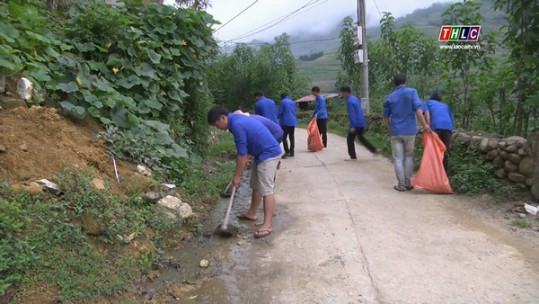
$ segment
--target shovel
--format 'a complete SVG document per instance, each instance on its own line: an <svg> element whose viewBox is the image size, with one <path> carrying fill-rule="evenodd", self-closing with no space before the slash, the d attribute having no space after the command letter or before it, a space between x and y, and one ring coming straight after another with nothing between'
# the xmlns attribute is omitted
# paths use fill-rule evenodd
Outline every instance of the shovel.
<svg viewBox="0 0 539 304"><path fill-rule="evenodd" d="M232 190L232 193L229 202L224 220L222 225L221 225L216 229L215 233L223 237L230 237L234 235L234 233L228 229L228 224L231 210L234 199L236 192L236 187L234 186Z"/></svg>

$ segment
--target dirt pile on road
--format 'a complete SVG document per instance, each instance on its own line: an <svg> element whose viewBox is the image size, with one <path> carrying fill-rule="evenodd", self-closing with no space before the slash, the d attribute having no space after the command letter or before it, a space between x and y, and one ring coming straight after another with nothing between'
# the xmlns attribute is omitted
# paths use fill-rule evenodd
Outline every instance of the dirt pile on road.
<svg viewBox="0 0 539 304"><path fill-rule="evenodd" d="M114 176L113 164L106 151L107 146L105 142L95 136L100 127L96 124L83 125L74 122L58 114L56 109L36 106L30 108L18 107L13 109L0 111L0 181L6 180L11 184L21 183L37 179L46 178L51 179L66 166L75 166L83 170L91 168L95 176L106 180L113 180ZM132 164L117 161L120 173L128 174L135 170Z"/></svg>

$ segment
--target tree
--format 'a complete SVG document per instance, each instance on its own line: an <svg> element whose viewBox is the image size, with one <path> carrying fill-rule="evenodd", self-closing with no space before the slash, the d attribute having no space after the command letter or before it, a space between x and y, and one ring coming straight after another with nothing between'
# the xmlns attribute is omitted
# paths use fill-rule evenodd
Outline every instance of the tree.
<svg viewBox="0 0 539 304"><path fill-rule="evenodd" d="M339 73L337 82L341 84L347 84L351 86L354 91L359 92L359 64L355 62L355 54L357 48L354 43L354 25L351 17L344 17L343 24L339 35L341 43L338 49L338 58L341 63L342 72Z"/></svg>
<svg viewBox="0 0 539 304"><path fill-rule="evenodd" d="M470 92L477 85L478 75L482 69L485 73L489 73L492 68L492 59L488 56L494 53L494 36L489 33L481 33L477 42L480 47L479 49L444 49L440 50L440 58L443 64L444 72L443 79L445 82L446 93L453 102L452 104L456 110L457 116L461 117L461 127L465 128L469 128L472 122L480 113L475 112L478 110L477 100L469 100ZM465 1L452 4L443 14L444 18L444 24L449 24L456 25L467 24L472 25L481 24L483 18L479 12L481 6L480 3L470 0L463 0ZM464 43L456 41L457 42L448 42L449 45L455 45Z"/></svg>
<svg viewBox="0 0 539 304"><path fill-rule="evenodd" d="M504 9L506 13L506 18L508 25L504 28L506 29L504 42L510 48L510 60L513 70L518 71L515 75L516 85L512 93L516 95L517 101L514 116L514 126L513 133L517 135L521 134L526 135L530 116L534 116L534 123L537 124L537 119L539 103L539 80L536 76L539 68L539 50L536 43L539 39L539 2L532 0L525 0L521 1L509 0L494 0L494 8L498 10Z"/></svg>

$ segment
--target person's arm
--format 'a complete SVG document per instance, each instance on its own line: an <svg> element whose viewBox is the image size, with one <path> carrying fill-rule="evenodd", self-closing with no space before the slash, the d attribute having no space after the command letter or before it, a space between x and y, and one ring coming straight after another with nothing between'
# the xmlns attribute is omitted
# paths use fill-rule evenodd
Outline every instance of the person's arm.
<svg viewBox="0 0 539 304"><path fill-rule="evenodd" d="M242 174L246 167L249 160L249 156L250 155L247 154L243 155L237 155L236 160L236 167L232 180L232 184L237 188L239 187L240 183L240 179Z"/></svg>
<svg viewBox="0 0 539 304"><path fill-rule="evenodd" d="M430 126L430 110L429 112L428 110L424 112L424 115L426 123Z"/></svg>
<svg viewBox="0 0 539 304"><path fill-rule="evenodd" d="M386 99L385 104L384 102L383 109L384 123L386 126L388 130L388 132L391 132L390 122L391 108L390 110L389 100Z"/></svg>
<svg viewBox="0 0 539 304"><path fill-rule="evenodd" d="M255 106L255 114L258 115L262 115L261 107L258 101L257 103L256 101Z"/></svg>
<svg viewBox="0 0 539 304"><path fill-rule="evenodd" d="M423 112L421 108L418 108L415 112L418 119L423 127L424 131L429 132L431 132L431 129L429 125L427 124L423 115Z"/></svg>
<svg viewBox="0 0 539 304"><path fill-rule="evenodd" d="M315 104L313 114L312 116L315 117L317 116L318 112L320 109L320 104L318 96L317 96L315 100Z"/></svg>
<svg viewBox="0 0 539 304"><path fill-rule="evenodd" d="M352 126L355 126L356 122L357 112L352 100L347 100L347 108L349 119L349 131L350 133L354 133L355 132L355 128Z"/></svg>
<svg viewBox="0 0 539 304"><path fill-rule="evenodd" d="M285 106L283 101L281 101L281 103L279 105L278 109L278 113L277 117L280 122L282 119L283 114L284 112L284 108Z"/></svg>

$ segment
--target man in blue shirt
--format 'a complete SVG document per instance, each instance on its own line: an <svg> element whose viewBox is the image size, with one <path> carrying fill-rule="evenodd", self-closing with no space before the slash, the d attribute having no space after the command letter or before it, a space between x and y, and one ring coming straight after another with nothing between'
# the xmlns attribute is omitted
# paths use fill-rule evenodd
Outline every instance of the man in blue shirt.
<svg viewBox="0 0 539 304"><path fill-rule="evenodd" d="M327 148L327 123L328 115L326 106L326 102L324 98L320 93L320 89L317 85L310 90L315 97L315 105L314 110L312 116L316 118L318 128L321 135L324 147Z"/></svg>
<svg viewBox="0 0 539 304"><path fill-rule="evenodd" d="M280 126L267 118L259 115L253 114L251 116L251 114L247 112L242 112L241 110L237 110L232 113L235 114L241 114L252 118L262 123L270 132L280 145L282 141L284 132Z"/></svg>
<svg viewBox="0 0 539 304"><path fill-rule="evenodd" d="M448 163L449 151L451 143L453 126L453 118L449 107L445 102L444 104L438 92L433 92L428 100L423 103L423 110L427 124L429 124L431 129L436 133L444 144L446 148L444 155L443 164L446 174L448 169Z"/></svg>
<svg viewBox="0 0 539 304"><path fill-rule="evenodd" d="M281 153L280 145L275 139L267 128L260 122L250 117L240 114L231 114L225 107L217 105L208 111L208 123L222 130L228 130L233 134L237 151L236 164L236 168L232 180L232 184L237 188L240 183L240 178L242 173L246 167L251 154L254 158L254 163L252 171L250 184L253 191L258 193L263 199L264 209L264 220L260 228L254 234L255 239L267 236L272 232L272 216L275 203L274 192L274 186L277 167L279 161L278 157ZM256 214L260 201L256 201L251 206L249 215L256 219Z"/></svg>
<svg viewBox="0 0 539 304"><path fill-rule="evenodd" d="M273 100L269 99L264 96L262 91L256 91L254 95L256 100L255 105L255 114L266 117L267 118L278 124L277 115L277 110L275 102Z"/></svg>
<svg viewBox="0 0 539 304"><path fill-rule="evenodd" d="M399 74L394 77L394 82L396 89L390 94L387 97L383 107L384 122L389 130L391 137L391 145L396 176L398 183L393 189L400 191L412 190L411 179L413 172L413 156L415 145L415 139L417 131L416 121L414 115L418 118L425 131L430 133L430 127L425 121L423 116L421 103L416 89L410 88L406 86L406 75Z"/></svg>
<svg viewBox="0 0 539 304"><path fill-rule="evenodd" d="M355 140L356 135L361 143L372 153L376 156L380 154L375 147L364 137L364 127L366 126L366 122L363 113L359 99L355 96L351 94L351 90L350 86L345 86L341 87L340 91L342 96L345 100L348 114L349 122L349 130L347 140L348 152L351 160L357 160L354 140Z"/></svg>
<svg viewBox="0 0 539 304"><path fill-rule="evenodd" d="M296 109L296 103L289 97L287 93L281 93L281 101L278 110L278 119L280 123L281 127L284 132L283 139L283 146L286 153L281 157L284 159L290 157L294 157L295 141L295 128L297 124ZM289 146L287 138L288 136L290 140L290 146Z"/></svg>

